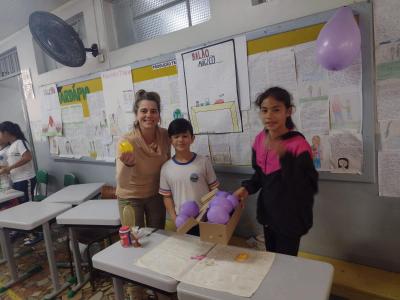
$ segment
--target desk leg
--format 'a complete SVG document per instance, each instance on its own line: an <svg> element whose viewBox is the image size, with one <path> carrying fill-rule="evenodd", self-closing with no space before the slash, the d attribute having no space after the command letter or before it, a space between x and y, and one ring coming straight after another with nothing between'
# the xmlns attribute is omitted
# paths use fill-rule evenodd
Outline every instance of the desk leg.
<svg viewBox="0 0 400 300"><path fill-rule="evenodd" d="M68 287L71 285L67 283L66 283L61 286L60 285L58 278L58 272L57 268L54 254L52 241L51 236L50 226L48 222L42 225L43 231L46 250L46 251L48 257L49 269L53 286L53 292L47 295L45 295L44 299L52 299L59 294Z"/></svg>
<svg viewBox="0 0 400 300"><path fill-rule="evenodd" d="M81 269L81 261L79 248L77 239L76 238L76 234L73 228L69 226L68 230L69 230L70 239L72 246L72 251L75 268L75 271L77 279L77 284L71 289L75 292L79 290L81 288L88 282L90 278L90 273L85 276L83 276Z"/></svg>
<svg viewBox="0 0 400 300"><path fill-rule="evenodd" d="M71 227L68 228L69 231L70 239L72 246L72 251L75 268L75 272L77 277L77 282L78 284L82 283L83 279L83 277L81 269L81 264L80 253L78 243L76 238L76 234L73 228Z"/></svg>
<svg viewBox="0 0 400 300"><path fill-rule="evenodd" d="M3 253L5 259L8 263L9 271L10 269L11 281L12 283L18 280L18 276L17 267L14 258L13 254L12 245L9 236L9 230L4 228L0 228L0 240Z"/></svg>
<svg viewBox="0 0 400 300"><path fill-rule="evenodd" d="M123 282L121 279L114 277L112 277L114 292L114 294L115 300L124 300Z"/></svg>
<svg viewBox="0 0 400 300"><path fill-rule="evenodd" d="M56 265L55 260L54 253L53 249L49 223L47 222L42 226L43 228L44 238L45 242L46 250L48 258L50 272L51 278L53 285L54 291L57 291L60 287L60 285L58 279L58 274Z"/></svg>

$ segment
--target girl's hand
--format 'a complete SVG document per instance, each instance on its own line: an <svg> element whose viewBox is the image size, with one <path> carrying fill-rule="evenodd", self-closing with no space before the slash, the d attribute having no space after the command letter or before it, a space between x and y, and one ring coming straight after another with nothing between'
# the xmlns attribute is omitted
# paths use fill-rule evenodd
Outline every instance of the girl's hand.
<svg viewBox="0 0 400 300"><path fill-rule="evenodd" d="M280 140L269 140L268 145L270 149L276 152L279 157L283 157L286 152L286 150L283 144Z"/></svg>
<svg viewBox="0 0 400 300"><path fill-rule="evenodd" d="M249 194L247 190L245 189L247 188L241 187L240 188L236 190L233 194L234 195L239 198L240 202L242 202L247 198Z"/></svg>
<svg viewBox="0 0 400 300"><path fill-rule="evenodd" d="M119 158L121 162L125 164L128 167L133 167L135 164L135 157L134 152L124 152L126 153L122 153Z"/></svg>

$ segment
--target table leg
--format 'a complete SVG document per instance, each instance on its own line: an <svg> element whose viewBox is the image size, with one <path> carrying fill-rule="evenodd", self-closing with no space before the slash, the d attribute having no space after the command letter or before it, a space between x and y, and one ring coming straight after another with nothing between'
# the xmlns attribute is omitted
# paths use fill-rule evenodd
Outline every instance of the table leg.
<svg viewBox="0 0 400 300"><path fill-rule="evenodd" d="M57 291L60 287L60 285L58 279L58 275L57 268L54 255L51 236L49 223L47 222L42 226L43 228L44 239L45 243L47 256L48 256L49 268L52 282L54 291Z"/></svg>
<svg viewBox="0 0 400 300"><path fill-rule="evenodd" d="M3 254L4 258L8 263L8 265L10 272L11 278L11 282L14 282L18 280L18 275L16 263L14 259L13 253L12 246L9 236L9 230L5 228L0 228L0 240Z"/></svg>
<svg viewBox="0 0 400 300"><path fill-rule="evenodd" d="M115 300L122 300L124 299L123 282L121 279L114 277L112 277L114 292L114 294Z"/></svg>
<svg viewBox="0 0 400 300"><path fill-rule="evenodd" d="M77 279L77 284L71 289L75 292L79 290L81 288L88 282L90 278L90 274L83 276L81 269L81 260L79 248L75 230L71 227L68 228L69 231L70 239L72 246L73 262L74 260L75 271Z"/></svg>

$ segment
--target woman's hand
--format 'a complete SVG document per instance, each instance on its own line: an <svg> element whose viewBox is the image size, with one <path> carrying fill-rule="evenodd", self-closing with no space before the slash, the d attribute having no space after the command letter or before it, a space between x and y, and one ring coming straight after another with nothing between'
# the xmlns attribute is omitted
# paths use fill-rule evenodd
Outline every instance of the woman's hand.
<svg viewBox="0 0 400 300"><path fill-rule="evenodd" d="M124 152L126 153L121 153L120 158L119 156L120 161L126 165L128 167L133 167L135 164L135 157L134 152Z"/></svg>

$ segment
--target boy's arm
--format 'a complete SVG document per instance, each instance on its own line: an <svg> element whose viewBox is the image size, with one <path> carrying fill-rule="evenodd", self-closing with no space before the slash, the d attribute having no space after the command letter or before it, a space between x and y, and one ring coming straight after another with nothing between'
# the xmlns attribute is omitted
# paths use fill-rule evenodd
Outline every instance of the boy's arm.
<svg viewBox="0 0 400 300"><path fill-rule="evenodd" d="M172 196L164 196L163 198L164 200L164 204L169 215L174 222L174 224L177 216L175 209L175 205L174 202L172 198Z"/></svg>

